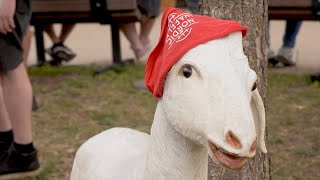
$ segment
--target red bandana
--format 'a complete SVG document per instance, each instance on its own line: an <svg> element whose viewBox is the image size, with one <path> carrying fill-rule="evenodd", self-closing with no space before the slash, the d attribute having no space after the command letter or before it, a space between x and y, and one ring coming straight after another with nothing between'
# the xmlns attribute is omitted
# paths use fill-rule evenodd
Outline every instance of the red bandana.
<svg viewBox="0 0 320 180"><path fill-rule="evenodd" d="M145 76L145 83L150 92L157 98L160 98L163 94L163 86L165 77L172 67L186 52L200 44L206 43L211 40L218 39L234 32L241 31L244 37L248 29L236 21L215 19L211 17L190 14L182 10L174 8L167 8L162 17L160 38L156 47L154 48L149 57L146 65Z"/></svg>

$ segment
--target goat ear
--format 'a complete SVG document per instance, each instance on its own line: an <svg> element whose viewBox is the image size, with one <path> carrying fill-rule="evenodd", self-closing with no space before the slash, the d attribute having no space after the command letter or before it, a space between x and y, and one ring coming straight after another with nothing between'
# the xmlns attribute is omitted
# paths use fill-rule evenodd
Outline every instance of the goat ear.
<svg viewBox="0 0 320 180"><path fill-rule="evenodd" d="M265 115L265 110L263 102L260 95L258 91L258 89L255 89L252 94L252 98L250 103L253 116L255 123L255 124L257 135L258 146L262 152L267 153L266 145L265 140L265 130L266 126Z"/></svg>

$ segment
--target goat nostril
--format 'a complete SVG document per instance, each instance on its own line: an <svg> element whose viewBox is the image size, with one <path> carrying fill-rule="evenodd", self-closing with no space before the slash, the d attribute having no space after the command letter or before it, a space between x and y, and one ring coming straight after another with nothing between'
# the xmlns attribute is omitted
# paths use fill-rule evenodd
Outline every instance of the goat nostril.
<svg viewBox="0 0 320 180"><path fill-rule="evenodd" d="M256 150L257 146L257 141L256 138L252 145L250 149L251 152L254 152Z"/></svg>
<svg viewBox="0 0 320 180"><path fill-rule="evenodd" d="M241 148L242 146L239 139L230 131L229 130L226 136L227 141L232 147L237 148Z"/></svg>

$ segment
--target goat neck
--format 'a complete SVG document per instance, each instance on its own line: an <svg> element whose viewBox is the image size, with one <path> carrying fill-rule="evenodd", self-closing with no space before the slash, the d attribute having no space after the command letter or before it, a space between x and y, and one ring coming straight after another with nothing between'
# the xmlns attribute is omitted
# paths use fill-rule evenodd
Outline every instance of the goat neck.
<svg viewBox="0 0 320 180"><path fill-rule="evenodd" d="M186 138L174 130L164 115L163 110L161 107L161 100L158 104L155 114L154 121L151 130L150 146L147 155L145 166L139 174L139 179L149 180L154 179L174 179L195 180L193 179L202 180L207 180L207 175L208 153L205 148L196 144L190 140Z"/></svg>

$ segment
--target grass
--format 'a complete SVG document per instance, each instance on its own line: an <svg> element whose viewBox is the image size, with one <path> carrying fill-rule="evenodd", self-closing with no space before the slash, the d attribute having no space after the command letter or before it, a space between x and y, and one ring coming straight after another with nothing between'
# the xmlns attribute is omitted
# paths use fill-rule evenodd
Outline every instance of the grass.
<svg viewBox="0 0 320 180"><path fill-rule="evenodd" d="M34 138L40 154L40 161L44 169L38 179L45 180L55 180L68 179L72 165L72 161L76 151L81 144L90 137L106 129L117 126L127 127L149 132L156 104L156 100L146 90L139 90L133 87L133 82L143 78L144 69L140 66L127 66L119 69L119 72L111 71L106 72L94 78L92 76L94 67L83 67L71 66L55 68L55 67L46 66L41 68L31 67L29 71L36 96L40 107L33 115ZM269 88L268 101L268 148L271 158L272 173L273 179L279 180L286 179L320 179L320 158L319 154L320 146L320 87L316 84L311 85L305 76L285 74L279 74L271 71L268 77Z"/></svg>
<svg viewBox="0 0 320 180"><path fill-rule="evenodd" d="M268 78L269 82L268 107L269 111L268 116L269 151L271 155L272 174L274 179L320 179L320 157L319 153L320 147L320 91L320 87L316 84L310 84L309 80L304 76L292 75L284 74L280 75L271 73Z"/></svg>

